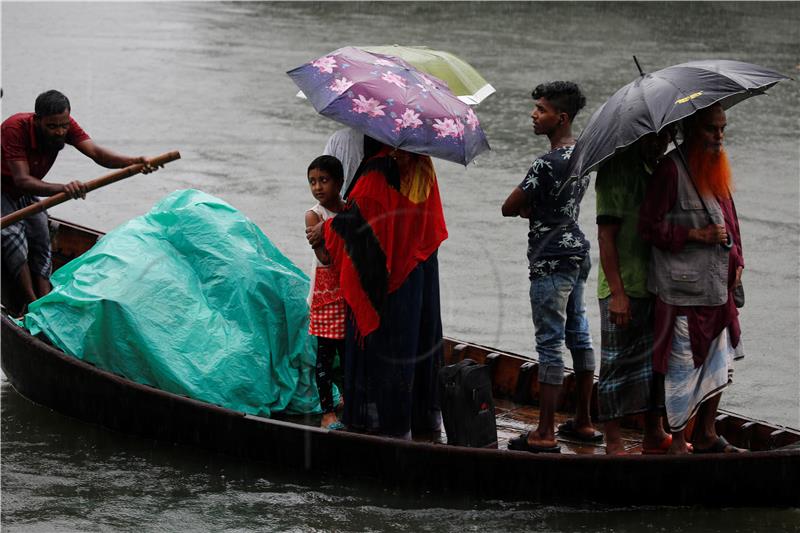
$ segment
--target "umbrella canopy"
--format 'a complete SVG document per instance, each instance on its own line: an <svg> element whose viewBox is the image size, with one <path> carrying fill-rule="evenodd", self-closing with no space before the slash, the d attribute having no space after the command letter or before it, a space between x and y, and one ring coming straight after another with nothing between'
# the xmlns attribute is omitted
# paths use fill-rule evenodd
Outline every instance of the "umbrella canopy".
<svg viewBox="0 0 800 533"><path fill-rule="evenodd" d="M399 58L369 52L353 47L344 47L287 72L319 113L393 147L416 153L430 155L466 165L489 146L477 116L471 108L455 96L443 81L421 72Z"/></svg>
<svg viewBox="0 0 800 533"><path fill-rule="evenodd" d="M689 62L673 66L648 74L643 73L639 78L620 89L593 114L579 138L573 151L568 169L569 176L581 177L596 169L601 163L611 157L618 151L626 148L648 133L659 133L663 128L718 102L726 109L752 96L761 94L781 80L790 78L777 72L749 63L725 60L703 60Z"/></svg>
<svg viewBox="0 0 800 533"><path fill-rule="evenodd" d="M367 51L400 58L423 72L430 74L446 82L453 93L462 101L471 105L476 105L495 92L494 87L490 84L467 62L449 52L430 49L429 47L401 46L396 44L389 46L373 46L359 47Z"/></svg>
<svg viewBox="0 0 800 533"><path fill-rule="evenodd" d="M427 47L407 46L395 45L385 46L362 46L356 47L369 52L400 58L423 72L432 75L445 82L453 93L462 101L470 105L476 105L495 92L494 87L485 80L470 64L458 57L446 51L434 50ZM305 98L305 94L301 90L296 96Z"/></svg>

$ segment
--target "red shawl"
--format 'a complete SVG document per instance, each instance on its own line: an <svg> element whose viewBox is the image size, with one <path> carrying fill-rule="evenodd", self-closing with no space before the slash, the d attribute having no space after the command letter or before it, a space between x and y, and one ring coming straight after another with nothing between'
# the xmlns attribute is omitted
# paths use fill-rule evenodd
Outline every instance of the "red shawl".
<svg viewBox="0 0 800 533"><path fill-rule="evenodd" d="M349 195L345 209L335 217L325 222L325 245L333 263L340 272L340 285L343 296L354 315L359 334L363 337L377 329L388 294L399 288L413 269L432 254L447 237L447 232L436 177L430 157L384 147L374 156L363 163L357 180Z"/></svg>

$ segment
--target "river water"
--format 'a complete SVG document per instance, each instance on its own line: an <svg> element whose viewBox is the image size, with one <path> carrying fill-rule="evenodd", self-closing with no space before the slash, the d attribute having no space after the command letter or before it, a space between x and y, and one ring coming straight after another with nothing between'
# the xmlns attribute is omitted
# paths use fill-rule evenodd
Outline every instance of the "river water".
<svg viewBox="0 0 800 533"><path fill-rule="evenodd" d="M493 150L467 167L436 160L450 237L439 251L444 325L446 335L533 356L525 249L526 222L501 218L499 205L521 179L534 156L547 150L546 139L534 137L530 123L530 88L543 81L566 78L580 83L589 105L576 119L576 134L600 103L637 74L631 55L636 54L646 71L702 57L751 61L797 77L800 73L800 8L797 4L629 3L345 3L2 3L2 117L32 109L36 94L55 87L70 97L74 116L96 141L119 152L152 156L178 148L183 158L152 175L136 177L51 210L51 214L106 231L141 213L174 189L197 188L218 196L248 215L299 266L310 263L303 231L303 212L314 203L305 183L305 169L337 126L299 99L286 71L326 52L348 44L421 44L452 51L472 63L498 90L477 108ZM320 530L463 531L521 529L535 531L739 531L800 529L800 511L542 507L535 504L434 499L421 488L418 497L400 496L334 480L306 479L213 455L119 435L60 416L24 400L2 382L2 526L9 530ZM734 171L747 267L744 278L748 301L741 315L747 357L737 365L734 385L724 394L721 407L787 426L800 427L800 149L800 86L791 81L729 110L727 144ZM48 180L90 179L106 172L68 148L50 172ZM591 188L583 202L581 225L595 244L594 195ZM599 343L595 269L590 278L588 305L594 336ZM591 257L598 264L596 244Z"/></svg>

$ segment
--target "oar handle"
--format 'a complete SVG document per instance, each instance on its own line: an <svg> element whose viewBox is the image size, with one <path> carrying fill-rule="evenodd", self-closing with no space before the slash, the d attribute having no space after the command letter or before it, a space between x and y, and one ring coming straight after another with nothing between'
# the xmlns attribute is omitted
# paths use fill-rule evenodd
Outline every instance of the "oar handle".
<svg viewBox="0 0 800 533"><path fill-rule="evenodd" d="M171 151L153 158L147 159L147 163L137 163L86 182L84 184L89 192L140 173L144 169L146 164L152 166L162 166L181 157L179 151ZM38 213L71 199L66 193L61 192L3 217L0 221L0 228L4 228L34 214Z"/></svg>

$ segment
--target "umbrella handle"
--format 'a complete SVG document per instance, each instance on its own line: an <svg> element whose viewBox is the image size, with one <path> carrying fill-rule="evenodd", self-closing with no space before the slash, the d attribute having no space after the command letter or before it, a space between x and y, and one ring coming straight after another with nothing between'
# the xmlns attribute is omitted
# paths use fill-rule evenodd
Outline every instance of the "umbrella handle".
<svg viewBox="0 0 800 533"><path fill-rule="evenodd" d="M733 245L733 241L732 237L729 233L727 236L727 240L726 242L721 244L721 245L724 249L728 250L732 249Z"/></svg>

